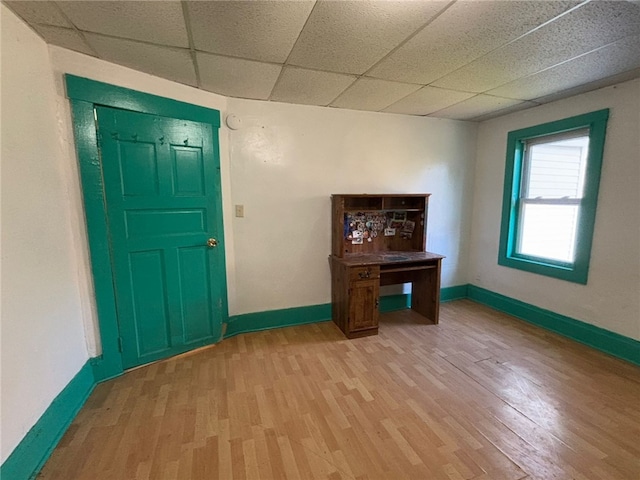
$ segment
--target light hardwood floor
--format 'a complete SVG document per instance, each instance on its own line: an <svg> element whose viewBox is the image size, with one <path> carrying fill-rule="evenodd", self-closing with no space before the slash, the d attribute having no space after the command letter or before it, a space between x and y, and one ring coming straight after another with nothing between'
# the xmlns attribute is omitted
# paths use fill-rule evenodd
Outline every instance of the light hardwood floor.
<svg viewBox="0 0 640 480"><path fill-rule="evenodd" d="M240 335L203 350L131 371L119 378L98 385L40 474L41 479L333 479L561 479L640 480L640 368L466 300L442 304L440 325L421 325L419 316L408 310L381 315L380 335L347 341L332 322Z"/></svg>

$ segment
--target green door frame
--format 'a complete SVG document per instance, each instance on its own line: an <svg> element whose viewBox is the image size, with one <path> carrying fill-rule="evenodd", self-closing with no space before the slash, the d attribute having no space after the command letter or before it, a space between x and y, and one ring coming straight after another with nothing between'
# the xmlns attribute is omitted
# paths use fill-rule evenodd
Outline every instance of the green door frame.
<svg viewBox="0 0 640 480"><path fill-rule="evenodd" d="M219 145L217 135L220 124L220 111L128 89L72 75L65 74L67 96L70 100L76 148L80 171L91 263L94 285L102 350L102 355L91 360L95 380L101 381L123 374L123 364L119 344L119 333L109 240L105 201L94 110L96 106L103 106L210 124L214 133L214 160L219 170L220 166ZM216 204L220 245L224 253L224 234L222 216L222 199L220 185L218 181L219 200ZM221 280L222 314L222 323L228 323L228 310L226 276ZM226 270L223 254L222 267Z"/></svg>

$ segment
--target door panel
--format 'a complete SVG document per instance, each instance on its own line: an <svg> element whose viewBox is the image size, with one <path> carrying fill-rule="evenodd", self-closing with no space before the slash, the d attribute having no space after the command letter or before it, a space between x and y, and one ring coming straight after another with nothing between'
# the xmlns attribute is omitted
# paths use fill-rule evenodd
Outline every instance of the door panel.
<svg viewBox="0 0 640 480"><path fill-rule="evenodd" d="M206 258L208 254L206 247L193 247L178 249L178 260L181 288L181 300L183 319L184 343L190 343L210 337L213 333L211 306L212 299L208 279L210 275Z"/></svg>
<svg viewBox="0 0 640 480"><path fill-rule="evenodd" d="M206 223L206 213L205 209L188 209L154 210L144 209L146 210L129 210L125 211L126 232L128 239L141 239L159 237L171 235L180 236L184 236L188 234L206 234L208 229Z"/></svg>
<svg viewBox="0 0 640 480"><path fill-rule="evenodd" d="M217 232L220 191L219 173L214 156L213 133L210 125L119 110L97 107L100 146L110 243L115 280L116 300L124 366L128 368L172 355L219 340L221 335L224 275L222 232ZM216 248L207 248L207 238L216 237L221 245Z"/></svg>
<svg viewBox="0 0 640 480"><path fill-rule="evenodd" d="M122 180L122 192L124 196L154 196L159 194L158 170L156 149L154 143L136 143L119 141L119 163Z"/></svg>
<svg viewBox="0 0 640 480"><path fill-rule="evenodd" d="M166 350L170 346L169 335L169 317L166 305L167 292L165 287L166 267L162 250L145 252L134 252L130 254L130 283L129 287L132 295L133 305L133 321L136 328L135 333L137 344L137 354L142 357ZM120 304L119 311L123 310Z"/></svg>
<svg viewBox="0 0 640 480"><path fill-rule="evenodd" d="M174 180L174 195L202 195L205 189L204 174L204 167L202 153L201 149L185 147L172 146L171 150L172 164L174 172L173 178Z"/></svg>

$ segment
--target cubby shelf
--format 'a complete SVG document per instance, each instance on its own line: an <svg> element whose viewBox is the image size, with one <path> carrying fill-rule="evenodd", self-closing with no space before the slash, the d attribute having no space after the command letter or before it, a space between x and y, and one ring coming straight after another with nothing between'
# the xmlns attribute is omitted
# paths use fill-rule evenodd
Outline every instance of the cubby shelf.
<svg viewBox="0 0 640 480"><path fill-rule="evenodd" d="M369 195L337 194L332 196L332 206L333 210L332 221L332 254L341 257L350 254L396 251L425 251L428 210L428 201L430 194L409 194ZM347 237L350 227L344 223L348 221L349 215L353 216L359 213L366 215L383 215L388 217L388 224L392 219L392 214L406 214L405 222L410 222L413 226L413 231L402 234L402 228L397 228L394 235L385 235L381 232L374 237L368 237L361 243L355 243Z"/></svg>

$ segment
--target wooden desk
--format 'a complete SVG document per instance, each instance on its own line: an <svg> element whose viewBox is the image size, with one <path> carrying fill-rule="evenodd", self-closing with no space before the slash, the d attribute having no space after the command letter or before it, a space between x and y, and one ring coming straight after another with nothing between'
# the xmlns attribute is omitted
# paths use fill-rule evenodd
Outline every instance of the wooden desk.
<svg viewBox="0 0 640 480"><path fill-rule="evenodd" d="M334 255L330 257L332 273L332 312L333 320L349 339L378 334L379 286L406 283L412 283L411 308L422 315L432 324L438 324L441 265L442 255L426 252L398 251L386 251L388 252L347 254L341 257Z"/></svg>

